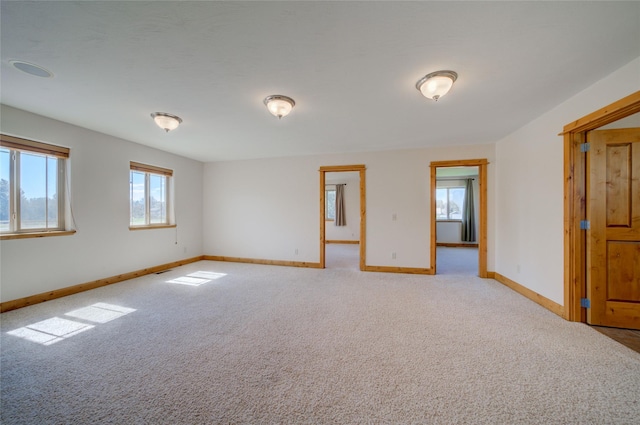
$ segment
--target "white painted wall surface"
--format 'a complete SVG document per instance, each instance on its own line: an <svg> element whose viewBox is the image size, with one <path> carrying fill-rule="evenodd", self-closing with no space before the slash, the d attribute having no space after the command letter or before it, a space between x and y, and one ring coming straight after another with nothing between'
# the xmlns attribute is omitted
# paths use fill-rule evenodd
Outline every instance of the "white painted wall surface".
<svg viewBox="0 0 640 425"><path fill-rule="evenodd" d="M640 89L640 57L541 116L496 144L496 183L497 187L496 212L496 267L495 271L564 306L563 219L563 138L558 135L565 125L628 95Z"/></svg>
<svg viewBox="0 0 640 425"><path fill-rule="evenodd" d="M439 221L436 223L437 241L439 243L461 243L461 221L451 221L445 222Z"/></svg>
<svg viewBox="0 0 640 425"><path fill-rule="evenodd" d="M465 146L407 150L240 161L206 163L204 169L204 252L209 255L218 255L247 258L315 262L319 262L319 166L366 164L366 190L367 228L366 232L367 266L429 267L430 222L429 199L430 161L487 158L490 162L488 175L489 207L489 269L493 270L494 228L492 201L494 197L494 145L470 145ZM391 252L396 252L396 260L391 259Z"/></svg>
<svg viewBox="0 0 640 425"><path fill-rule="evenodd" d="M29 239L4 240L0 242L1 269L0 276L1 298L3 302L183 259L202 255L202 163L106 135L2 105L1 110L1 129L3 133L63 146L70 147L71 175L71 199L77 230L76 235ZM176 228L129 231L129 161L135 161L172 169L174 173ZM158 137L175 137L171 133L166 135L150 121L150 131L158 131Z"/></svg>

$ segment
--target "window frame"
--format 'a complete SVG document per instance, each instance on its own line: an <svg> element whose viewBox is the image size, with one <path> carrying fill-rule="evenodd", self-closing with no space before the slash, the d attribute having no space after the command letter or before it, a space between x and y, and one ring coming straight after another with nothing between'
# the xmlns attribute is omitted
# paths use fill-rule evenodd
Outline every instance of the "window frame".
<svg viewBox="0 0 640 425"><path fill-rule="evenodd" d="M173 207L172 194L173 170L161 167L130 161L129 174L129 230L139 230L165 228L172 228L177 226L173 221L172 209ZM150 194L151 190L150 185L151 175L158 176L162 176L164 179L165 192L164 190L165 204L164 213L166 220L161 223L152 223L150 209L151 209ZM144 182L145 224L137 225L132 224L132 189L133 185L132 172L144 173Z"/></svg>
<svg viewBox="0 0 640 425"><path fill-rule="evenodd" d="M455 218L451 218L451 212L449 207L450 203L450 189L461 189L466 192L466 186L446 186L440 187L436 186L436 206L438 201L437 192L439 190L446 190L447 195L446 218L441 218L436 215L436 222L462 222L462 218L459 219ZM464 207L465 206L461 206L461 214Z"/></svg>
<svg viewBox="0 0 640 425"><path fill-rule="evenodd" d="M325 221L335 221L335 206L334 209L334 217L330 217L329 214L329 192L334 192L334 193L333 199L335 204L335 194L337 190L335 186L336 185L326 185L325 188ZM333 186L333 188L330 187Z"/></svg>
<svg viewBox="0 0 640 425"><path fill-rule="evenodd" d="M9 151L9 190L8 197L9 229L5 231L0 231L0 240L42 237L49 236L61 236L74 234L76 230L68 230L67 225L66 207L69 201L66 189L68 176L67 166L70 155L69 148L12 136L0 133L0 147ZM47 190L45 194L45 227L33 228L22 228L22 207L20 194L22 185L21 171L22 154L42 156L45 160L45 179ZM48 228L48 216L49 212L48 203L48 176L49 159L56 159L56 181L57 210L57 226Z"/></svg>

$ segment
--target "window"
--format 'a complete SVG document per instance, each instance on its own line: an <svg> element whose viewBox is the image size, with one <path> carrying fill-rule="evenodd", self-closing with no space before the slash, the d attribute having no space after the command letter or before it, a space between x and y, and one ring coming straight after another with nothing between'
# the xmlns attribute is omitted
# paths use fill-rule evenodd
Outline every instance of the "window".
<svg viewBox="0 0 640 425"><path fill-rule="evenodd" d="M67 207L65 194L66 178L66 165L70 149L5 135L0 135L0 232L5 239L12 235L27 237L49 232L65 232L65 212Z"/></svg>
<svg viewBox="0 0 640 425"><path fill-rule="evenodd" d="M462 213L465 191L465 187L438 187L436 190L436 220L462 220Z"/></svg>
<svg viewBox="0 0 640 425"><path fill-rule="evenodd" d="M336 194L336 190L335 187L331 188L325 188L325 220L330 221L335 220Z"/></svg>
<svg viewBox="0 0 640 425"><path fill-rule="evenodd" d="M173 171L168 169L132 162L130 164L130 228L137 228L160 227L172 226L171 221L171 213L170 190Z"/></svg>

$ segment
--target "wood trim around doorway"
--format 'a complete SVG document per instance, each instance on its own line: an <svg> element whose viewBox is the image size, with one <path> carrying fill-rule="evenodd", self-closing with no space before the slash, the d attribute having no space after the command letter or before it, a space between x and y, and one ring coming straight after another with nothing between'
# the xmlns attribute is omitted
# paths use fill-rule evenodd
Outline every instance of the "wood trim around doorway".
<svg viewBox="0 0 640 425"><path fill-rule="evenodd" d="M360 203L360 239L350 243L358 243L360 252L359 270L365 270L366 258L366 179L365 175L366 169L365 165L359 164L356 165L322 166L319 168L320 178L320 255L319 268L325 268L325 245L332 242L326 241L325 234L326 229L325 210L325 174L328 172L338 172L359 171Z"/></svg>
<svg viewBox="0 0 640 425"><path fill-rule="evenodd" d="M435 161L430 163L430 191L431 195L430 210L431 233L430 250L430 267L433 271L433 275L437 273L436 268L436 250L437 246L436 237L436 219L435 215L436 199L436 169L439 167L452 167L477 166L479 170L479 195L480 199L479 216L479 231L478 250L479 259L478 276L484 278L488 278L487 265L487 167L489 163L487 159L472 159L469 160Z"/></svg>
<svg viewBox="0 0 640 425"><path fill-rule="evenodd" d="M570 321L586 322L586 309L581 307L580 298L586 298L586 266L587 244L585 232L580 230L580 221L586 219L586 178L587 168L584 154L580 150L580 146L586 139L586 132L596 129L630 115L640 112L640 91L636 91L630 95L564 126L562 134L564 146L564 318Z"/></svg>

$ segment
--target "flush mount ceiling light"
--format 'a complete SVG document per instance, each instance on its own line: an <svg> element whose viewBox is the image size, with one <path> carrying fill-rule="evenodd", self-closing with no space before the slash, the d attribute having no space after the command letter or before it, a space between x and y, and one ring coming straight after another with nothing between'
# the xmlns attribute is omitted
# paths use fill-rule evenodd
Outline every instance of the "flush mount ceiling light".
<svg viewBox="0 0 640 425"><path fill-rule="evenodd" d="M35 64L23 61L17 60L12 60L8 62L17 69L21 71L30 75L39 77L44 78L50 78L54 76L51 72L40 66Z"/></svg>
<svg viewBox="0 0 640 425"><path fill-rule="evenodd" d="M182 121L180 117L170 114L161 112L151 113L151 116L154 120L157 125L161 128L168 132L177 128Z"/></svg>
<svg viewBox="0 0 640 425"><path fill-rule="evenodd" d="M447 93L451 88L458 76L456 72L448 70L431 72L422 78L416 83L416 87L425 97L436 101Z"/></svg>
<svg viewBox="0 0 640 425"><path fill-rule="evenodd" d="M272 114L280 119L290 113L292 109L295 105L295 101L291 98L286 96L280 95L272 95L264 98L264 103L271 114Z"/></svg>

